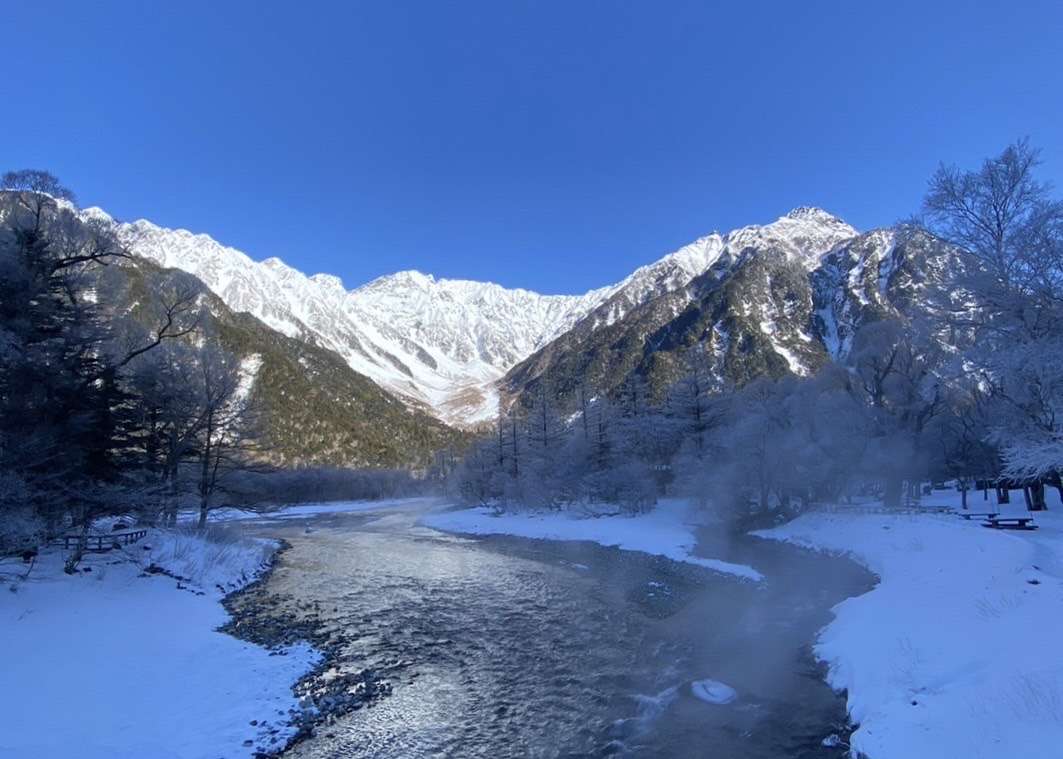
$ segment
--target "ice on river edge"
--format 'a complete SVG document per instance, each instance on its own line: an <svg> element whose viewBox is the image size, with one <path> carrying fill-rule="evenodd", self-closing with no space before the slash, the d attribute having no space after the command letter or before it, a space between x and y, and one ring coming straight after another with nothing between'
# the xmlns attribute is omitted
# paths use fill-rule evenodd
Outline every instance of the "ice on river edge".
<svg viewBox="0 0 1063 759"><path fill-rule="evenodd" d="M424 525L443 531L462 534L502 534L538 539L593 542L626 550L643 552L693 564L747 580L760 581L764 577L750 566L693 555L696 545L696 515L688 503L680 500L665 500L647 513L630 516L585 507L578 511L543 512L535 511L497 514L492 508L482 507L429 514L421 520Z"/></svg>

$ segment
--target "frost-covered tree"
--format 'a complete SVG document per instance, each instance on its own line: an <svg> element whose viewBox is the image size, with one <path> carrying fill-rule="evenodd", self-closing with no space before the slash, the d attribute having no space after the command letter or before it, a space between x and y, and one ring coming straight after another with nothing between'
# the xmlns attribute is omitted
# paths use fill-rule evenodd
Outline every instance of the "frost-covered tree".
<svg viewBox="0 0 1063 759"><path fill-rule="evenodd" d="M942 166L933 178L923 207L930 229L964 248L982 262L983 268L972 288L980 300L976 311L979 340L966 356L967 365L978 372L980 390L988 399L985 422L1004 459L1003 476L1033 482L1031 507L1043 507L1043 481L1058 482L1060 466L1056 417L1059 405L1056 377L1060 347L1063 342L1063 302L1058 293L1063 280L1063 201L1053 197L1053 187L1035 176L1041 154L1024 139L1007 147L999 156L986 160L976 172Z"/></svg>
<svg viewBox="0 0 1063 759"><path fill-rule="evenodd" d="M992 441L1000 446L1004 477L1030 483L1028 494L1031 510L1045 509L1044 482L1050 482L1060 488L1060 474L1063 470L1063 338L1045 338L1016 345L997 357L992 373L995 379L992 392L996 412L993 420Z"/></svg>
<svg viewBox="0 0 1063 759"><path fill-rule="evenodd" d="M209 342L199 349L197 359L196 385L201 405L201 428L197 438L196 462L197 472L196 485L199 513L198 525L201 530L206 526L209 511L215 504L213 499L235 473L264 466L260 461L261 445L258 432L259 412L251 395L250 379L243 376L240 365L236 358Z"/></svg>
<svg viewBox="0 0 1063 759"><path fill-rule="evenodd" d="M557 409L556 401L547 381L538 384L532 405L523 419L525 428L524 465L521 471L522 481L519 489L528 505L555 507L563 497L562 468L562 455L565 439L568 433Z"/></svg>
<svg viewBox="0 0 1063 759"><path fill-rule="evenodd" d="M855 334L850 362L854 378L854 387L872 416L867 465L878 474L883 484L884 501L887 506L899 506L905 480L913 484L928 476L923 456L927 446L926 431L932 420L945 409L944 380L941 373L945 358L942 348L929 331L899 320L885 320L864 325Z"/></svg>
<svg viewBox="0 0 1063 759"><path fill-rule="evenodd" d="M1040 292L1054 292L1063 281L1063 248L1059 247L1060 228L1063 223L1063 202L1052 198L1052 186L1035 176L1041 152L1024 139L1007 146L1000 155L985 160L979 169L968 172L953 166L942 165L931 178L922 208L930 231L975 255L1006 288Z"/></svg>

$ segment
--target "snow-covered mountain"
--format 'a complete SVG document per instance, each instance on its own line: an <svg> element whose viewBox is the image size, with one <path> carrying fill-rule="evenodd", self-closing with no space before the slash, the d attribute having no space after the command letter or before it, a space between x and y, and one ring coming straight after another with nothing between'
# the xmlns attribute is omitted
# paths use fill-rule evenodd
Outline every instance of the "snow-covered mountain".
<svg viewBox="0 0 1063 759"><path fill-rule="evenodd" d="M514 367L500 383L504 399L533 398L545 382L562 403L572 404L579 388L610 394L633 376L647 381L654 390L662 390L682 372L689 349L699 348L709 355L710 370L721 383L740 386L760 376L811 375L829 360L846 360L852 348L854 334L863 325L890 317L919 319L946 311L952 315L979 307L963 284L974 271L972 259L960 250L918 229L902 226L857 234L851 227L817 209L799 209L776 222L698 241L708 267L684 286L651 298L613 320L609 300L570 330ZM943 347L962 337L953 330L941 335Z"/></svg>
<svg viewBox="0 0 1063 759"><path fill-rule="evenodd" d="M386 276L349 291L337 277L327 274L306 275L275 258L258 261L203 234L164 228L143 219L130 223L113 222L120 239L130 252L166 267L181 269L198 277L234 311L251 313L274 329L335 351L355 370L401 398L453 424L470 425L493 417L499 401L494 384L511 366L570 327L613 291L608 287L579 296L550 296L488 283L440 279L413 270ZM82 210L83 217L106 221L110 218L101 209Z"/></svg>
<svg viewBox="0 0 1063 759"><path fill-rule="evenodd" d="M677 354L694 344L707 346L718 359L720 377L772 372L776 369L807 375L823 352L812 335L809 321L812 305L809 278L831 251L858 237L856 229L821 209L800 207L769 224L743 227L726 234L714 233L636 272L574 327L511 369L500 385L506 398L520 396L547 380L557 395L570 396L580 386L607 393L633 371L656 381L667 381L677 361Z"/></svg>
<svg viewBox="0 0 1063 759"><path fill-rule="evenodd" d="M661 295L686 293L690 283L710 270L724 270L750 251L770 249L810 270L828 250L858 234L853 228L823 210L801 207L772 223L706 236L636 271L622 281L581 295L547 295L480 282L440 279L415 271L398 272L348 291L337 277L327 274L306 275L275 258L259 261L204 234L164 228L142 219L131 223L113 222L120 240L134 254L196 275L233 310L251 313L279 332L335 351L354 369L392 393L450 423L465 426L491 419L499 407L499 380L515 366L573 329L587 333L612 324ZM106 222L112 220L98 207L82 210L82 216ZM688 302L679 297L669 306L680 310Z"/></svg>

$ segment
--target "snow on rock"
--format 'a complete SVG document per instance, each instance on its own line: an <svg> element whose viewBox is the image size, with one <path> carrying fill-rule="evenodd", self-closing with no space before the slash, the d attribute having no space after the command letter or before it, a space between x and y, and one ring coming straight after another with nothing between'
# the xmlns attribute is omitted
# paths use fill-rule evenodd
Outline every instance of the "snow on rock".
<svg viewBox="0 0 1063 759"><path fill-rule="evenodd" d="M852 736L851 747L873 759L999 758L1005 756L1056 757L1063 742L1063 661L1060 657L1059 631L1063 622L1063 516L1049 511L1035 515L1040 530L1026 533L991 530L948 514L897 515L866 513L840 507L802 516L789 524L756 534L809 547L847 553L880 576L880 583L868 593L836 605L834 621L822 631L815 648L818 657L829 664L829 684L847 691L850 716L860 726ZM937 493L929 501L958 507L956 493ZM971 510L984 510L978 498Z"/></svg>
<svg viewBox="0 0 1063 759"><path fill-rule="evenodd" d="M693 564L748 580L759 581L763 576L749 566L695 556L692 552L696 544L694 517L685 501L663 501L647 513L631 516L587 509L583 511L497 513L491 508L483 507L431 514L422 519L422 524L442 531L465 534L505 534L528 538L570 541L585 541L656 555Z"/></svg>
<svg viewBox="0 0 1063 759"><path fill-rule="evenodd" d="M417 271L397 272L348 291L338 277L323 273L308 276L275 258L259 261L204 234L161 227L143 219L128 223L115 222L99 208L82 210L82 218L113 225L121 241L134 254L197 276L235 312L248 312L289 337L312 340L340 355L352 368L409 403L427 409L443 420L457 425L474 425L494 418L500 405L496 383L514 366L581 322L593 329L610 324L654 297L681 289L714 266L735 260L747 249L771 249L812 268L831 247L856 235L856 230L821 209L798 208L770 224L744 227L724 235L715 232L640 268L620 282L578 295L548 295L476 281L440 279Z"/></svg>
<svg viewBox="0 0 1063 759"><path fill-rule="evenodd" d="M497 412L498 398L493 385L510 367L564 331L609 294L609 287L579 295L547 295L480 282L440 279L415 271L398 272L348 291L339 278L328 274L306 275L275 257L259 261L206 235L158 226L146 220L114 224L119 238L132 253L196 275L234 311L250 313L289 337L312 339L342 356L352 368L413 405L426 407L445 421L467 425L491 418Z"/></svg>
<svg viewBox="0 0 1063 759"><path fill-rule="evenodd" d="M733 702L737 697L736 691L731 687L721 682L710 679L703 679L691 683L691 692L697 698L711 704L724 705Z"/></svg>
<svg viewBox="0 0 1063 759"><path fill-rule="evenodd" d="M122 551L87 555L76 575L63 574L63 556L59 550L44 551L27 579L0 593L0 649L5 652L0 674L0 757L107 759L206 759L252 757L256 750L280 746L292 733L287 724L288 709L298 708L290 686L316 663L317 654L305 644L282 650L282 656L216 631L229 618L220 602L223 592L241 587L259 575L274 551L271 543L216 537L208 542L190 533L152 530L146 538ZM186 580L142 571L153 564Z"/></svg>

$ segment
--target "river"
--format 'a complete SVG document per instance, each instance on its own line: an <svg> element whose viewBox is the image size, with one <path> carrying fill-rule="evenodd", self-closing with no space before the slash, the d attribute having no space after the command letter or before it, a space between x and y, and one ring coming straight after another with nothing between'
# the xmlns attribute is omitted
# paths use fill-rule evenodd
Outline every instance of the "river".
<svg viewBox="0 0 1063 759"><path fill-rule="evenodd" d="M588 544L497 537L467 538L441 533L417 524L424 510L437 507L425 502L372 513L337 514L255 524L247 529L290 543L268 580L235 598L230 606L246 632L252 622L304 631L328 651L328 662L300 687L317 698L344 689L377 694L354 712L342 709L283 754L292 758L553 757L842 757L845 748L822 745L829 733L846 736L844 698L828 689L809 649L817 631L829 621L832 604L870 589L873 578L852 562L750 537L726 539L707 529L698 538L702 555L752 565L766 576L764 583L745 582L684 563ZM727 705L705 703L691 695L690 682L709 677L734 687L739 697Z"/></svg>

